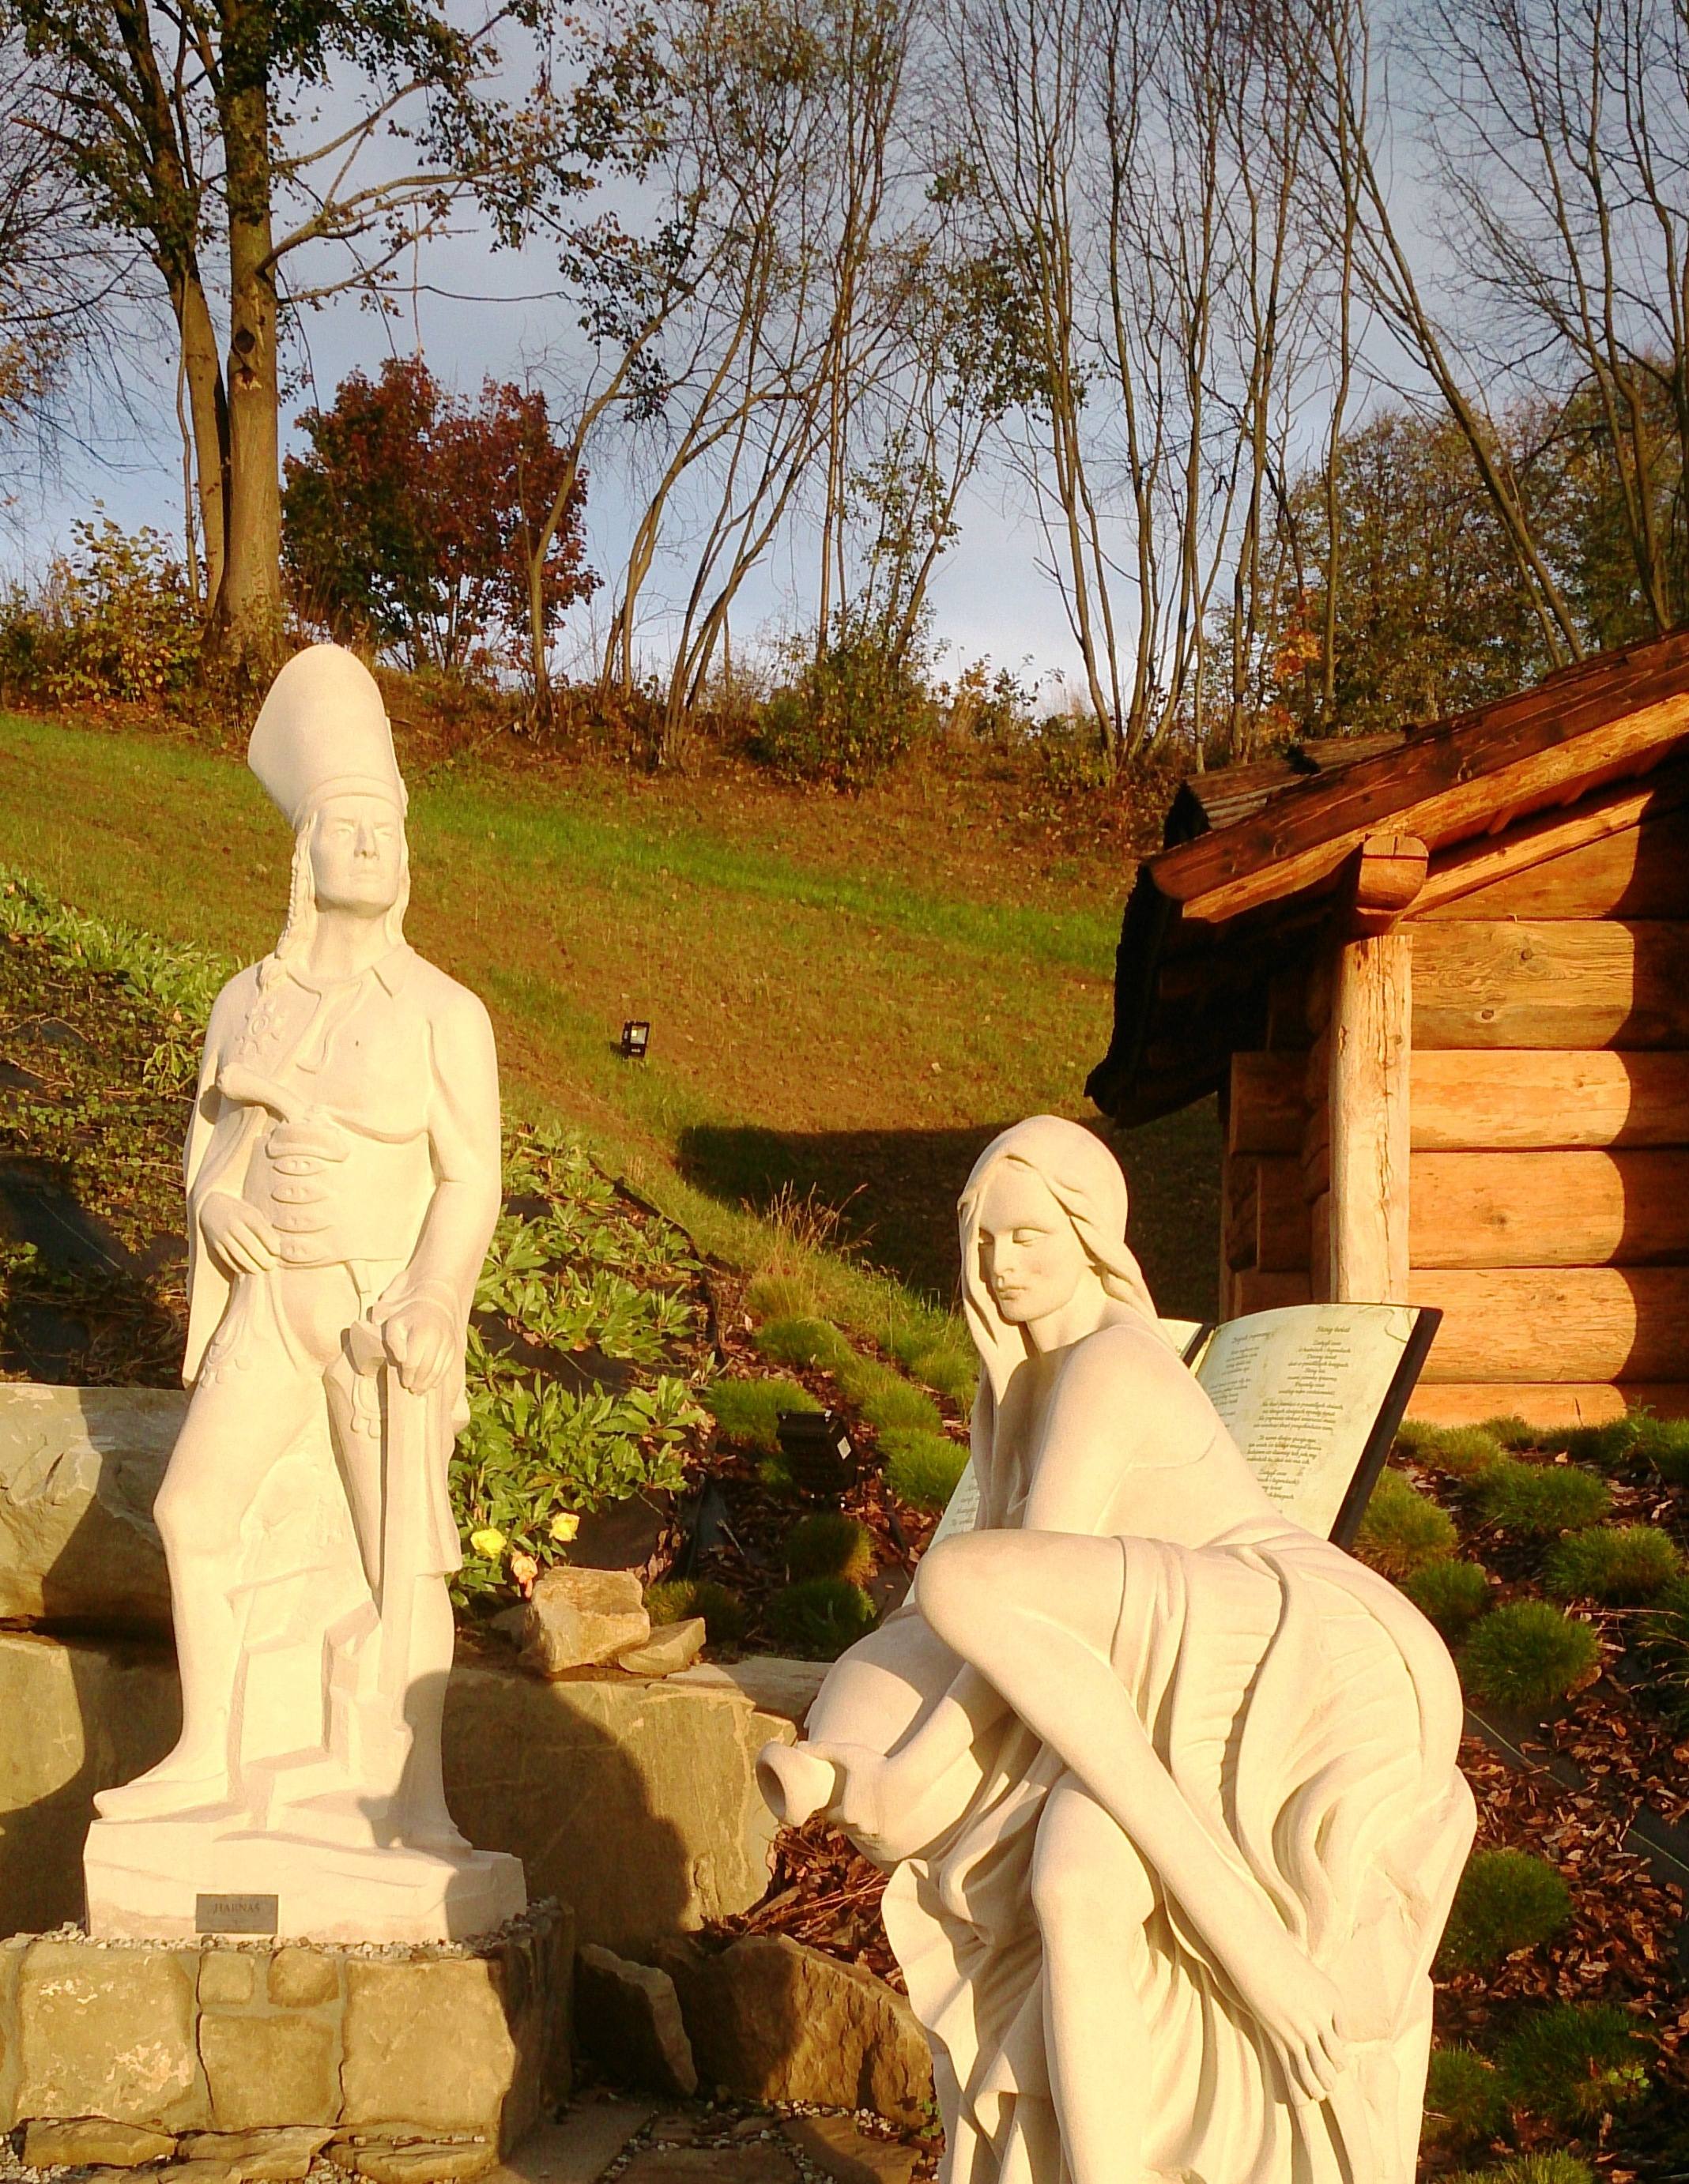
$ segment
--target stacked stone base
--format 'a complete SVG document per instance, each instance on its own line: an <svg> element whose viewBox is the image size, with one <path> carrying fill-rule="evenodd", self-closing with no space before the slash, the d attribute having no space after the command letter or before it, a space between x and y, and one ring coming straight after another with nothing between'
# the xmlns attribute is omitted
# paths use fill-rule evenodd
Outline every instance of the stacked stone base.
<svg viewBox="0 0 1689 2184"><path fill-rule="evenodd" d="M471 2176L508 2151L569 2090L573 1937L569 1914L544 1903L478 1943L382 1949L269 1942L96 1943L78 1934L16 1937L0 1944L0 2130L25 2125L25 2159L124 2166L173 2153L192 2164L194 2184L302 2175L318 2153L377 2184Z"/></svg>

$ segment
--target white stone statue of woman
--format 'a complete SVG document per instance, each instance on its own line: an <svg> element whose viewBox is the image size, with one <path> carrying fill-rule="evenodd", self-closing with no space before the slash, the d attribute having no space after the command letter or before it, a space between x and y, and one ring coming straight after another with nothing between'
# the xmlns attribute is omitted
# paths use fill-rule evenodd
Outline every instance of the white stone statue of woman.
<svg viewBox="0 0 1689 2184"><path fill-rule="evenodd" d="M928 1552L907 1606L834 1665L809 1718L806 1744L762 1755L764 1791L783 1819L824 1810L891 1872L884 1922L932 2048L947 2141L945 2184L1412 2184L1430 2034L1430 1963L1474 1829L1473 1797L1455 1767L1463 1707L1451 1662L1436 1634L1389 1583L1282 1516L1261 1489L1197 1382L1164 1341L1126 1234L1126 1185L1106 1148L1076 1123L1040 1117L1004 1133L980 1156L960 1202L964 1306L984 1365L972 1440L982 1501L976 1527Z"/></svg>
<svg viewBox="0 0 1689 2184"><path fill-rule="evenodd" d="M500 1203L499 1110L493 1030L480 1000L411 950L401 932L410 889L403 789L379 686L354 655L327 644L298 654L279 672L253 730L248 762L294 832L287 922L272 954L231 979L213 1006L186 1155L189 1240L188 1411L153 1512L167 1555L184 1709L180 1741L135 1782L100 1794L85 1861L95 1932L191 1932L201 1894L273 1898L281 1930L334 1938L442 1938L490 1926L523 1907L517 1861L473 1852L452 1823L443 1789L440 1729L454 1633L445 1578L461 1561L445 1469L463 1406L463 1345L476 1284Z"/></svg>

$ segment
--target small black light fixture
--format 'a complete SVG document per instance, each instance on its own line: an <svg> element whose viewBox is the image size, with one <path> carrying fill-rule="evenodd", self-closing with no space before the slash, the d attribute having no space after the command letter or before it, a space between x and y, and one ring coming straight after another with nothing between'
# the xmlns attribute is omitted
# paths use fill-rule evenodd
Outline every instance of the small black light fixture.
<svg viewBox="0 0 1689 2184"><path fill-rule="evenodd" d="M649 1040L650 1023L645 1021L630 1020L624 1022L621 1036L620 1050L624 1058L642 1059L646 1056Z"/></svg>
<svg viewBox="0 0 1689 2184"><path fill-rule="evenodd" d="M837 1411L783 1412L777 1418L779 1447L794 1485L805 1495L817 1499L837 1500L857 1482L860 1465L845 1418Z"/></svg>

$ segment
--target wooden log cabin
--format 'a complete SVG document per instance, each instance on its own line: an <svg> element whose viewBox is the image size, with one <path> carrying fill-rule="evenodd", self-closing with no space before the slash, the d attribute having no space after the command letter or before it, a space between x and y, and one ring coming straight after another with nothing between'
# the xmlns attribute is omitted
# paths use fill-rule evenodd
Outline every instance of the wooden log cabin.
<svg viewBox="0 0 1689 2184"><path fill-rule="evenodd" d="M1446 1424L1516 1412L1541 1424L1599 1420L1638 1403L1667 1417L1689 1415L1689 634L1587 660L1479 711L1397 734L1301 745L1285 756L1193 778L1168 814L1165 849L1140 866L1119 944L1113 1043L1087 1089L1120 1124L1148 1122L1218 1089L1223 1131L1221 1316L1309 1300L1412 1301L1444 1312L1413 1412Z"/></svg>

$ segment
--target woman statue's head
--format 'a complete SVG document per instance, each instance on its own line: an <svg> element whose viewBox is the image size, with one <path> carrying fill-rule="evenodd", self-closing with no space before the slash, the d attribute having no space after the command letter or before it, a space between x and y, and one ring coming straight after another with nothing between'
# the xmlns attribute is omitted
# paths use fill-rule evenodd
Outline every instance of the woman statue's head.
<svg viewBox="0 0 1689 2184"><path fill-rule="evenodd" d="M1108 1318L1110 1305L1125 1305L1154 1323L1156 1312L1135 1258L1125 1244L1129 1193L1119 1164L1092 1132L1062 1118L1042 1115L1023 1122L995 1138L978 1157L959 1201L962 1293L970 1329L998 1395L1031 1346L1027 1329L1094 1295L1096 1326Z"/></svg>

